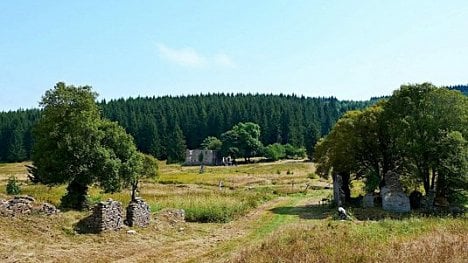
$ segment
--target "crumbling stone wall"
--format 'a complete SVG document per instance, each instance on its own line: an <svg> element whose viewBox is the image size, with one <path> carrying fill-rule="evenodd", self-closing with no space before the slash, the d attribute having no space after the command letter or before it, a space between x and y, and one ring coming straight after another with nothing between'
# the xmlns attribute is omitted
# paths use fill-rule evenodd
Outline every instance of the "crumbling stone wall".
<svg viewBox="0 0 468 263"><path fill-rule="evenodd" d="M108 230L118 230L122 228L123 222L123 214L122 203L110 199L106 201L98 203L94 206L92 215L86 219L86 226L90 232L100 232Z"/></svg>
<svg viewBox="0 0 468 263"><path fill-rule="evenodd" d="M17 196L12 199L8 200L0 200L0 216L10 216L12 217L22 215L27 215L33 213L42 213L47 215L51 215L56 214L60 212L54 205L46 203L39 205L35 204L35 198L28 196Z"/></svg>
<svg viewBox="0 0 468 263"><path fill-rule="evenodd" d="M131 226L145 227L149 225L150 221L150 209L148 205L144 200L140 199L136 199L136 200L130 202L130 203L127 208L126 220L125 223L129 226L133 227Z"/></svg>

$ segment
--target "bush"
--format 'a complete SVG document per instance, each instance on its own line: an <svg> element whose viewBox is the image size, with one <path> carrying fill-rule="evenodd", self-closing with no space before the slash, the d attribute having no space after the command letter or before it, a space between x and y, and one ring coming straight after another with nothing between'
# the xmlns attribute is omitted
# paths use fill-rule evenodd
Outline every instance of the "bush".
<svg viewBox="0 0 468 263"><path fill-rule="evenodd" d="M284 145L284 146L286 157L292 159L301 158L305 158L306 156L306 150L304 147L300 147L298 148L290 144L289 144Z"/></svg>
<svg viewBox="0 0 468 263"><path fill-rule="evenodd" d="M20 185L18 183L15 176L11 176L8 180L6 187L6 191L8 195L17 195L21 193Z"/></svg>
<svg viewBox="0 0 468 263"><path fill-rule="evenodd" d="M319 179L319 176L317 174L313 173L309 173L307 177L310 179Z"/></svg>
<svg viewBox="0 0 468 263"><path fill-rule="evenodd" d="M276 144L272 144L265 147L264 152L264 156L268 159L275 161L282 159L286 157L285 147L282 145L278 143L274 143Z"/></svg>

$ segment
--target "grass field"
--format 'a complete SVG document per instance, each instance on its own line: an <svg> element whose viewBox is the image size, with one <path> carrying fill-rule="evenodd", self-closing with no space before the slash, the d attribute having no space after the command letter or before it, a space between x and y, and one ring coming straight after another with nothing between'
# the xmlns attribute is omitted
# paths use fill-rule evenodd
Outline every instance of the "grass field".
<svg viewBox="0 0 468 263"><path fill-rule="evenodd" d="M98 234L77 234L74 230L75 224L89 213L69 211L51 217L36 215L8 218L0 217L0 262L43 262L47 261L72 262L295 262L468 262L468 223L466 219L438 218L424 218L417 215L406 215L403 220L377 209L370 210L354 209L353 214L357 215L354 221L334 221L334 209L319 204L319 200L331 196L331 190L325 188L330 182L310 178L314 170L314 164L300 161L283 162L242 165L234 167L207 167L204 174L199 174L199 167L184 167L160 163L161 177L155 181L148 180L142 183L141 196L150 204L153 214L153 222L148 228L136 229L137 234L129 235L125 230ZM22 194L28 194L40 201L47 201L58 205L65 190L65 186L51 187L28 184L24 163L18 164L0 164L0 199L8 198L5 192L5 185L10 176L15 175L21 183ZM186 209L188 222L174 225L155 219L159 210L169 207ZM128 202L130 195L129 191L113 194L103 194L96 186L90 190L90 199L95 202L109 198L123 202L124 207ZM219 181L223 181L224 187L218 188ZM313 187L304 192L307 184ZM353 189L354 193L359 193L360 189Z"/></svg>

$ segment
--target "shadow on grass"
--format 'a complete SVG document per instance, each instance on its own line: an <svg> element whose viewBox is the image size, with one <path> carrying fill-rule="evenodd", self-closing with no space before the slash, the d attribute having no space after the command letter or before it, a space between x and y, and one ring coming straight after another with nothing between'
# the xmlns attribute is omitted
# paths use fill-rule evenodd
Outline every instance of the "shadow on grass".
<svg viewBox="0 0 468 263"><path fill-rule="evenodd" d="M277 207L269 210L275 214L284 215L295 215L302 219L324 219L333 216L333 210L326 205L308 205L304 206L291 207L293 206Z"/></svg>
<svg viewBox="0 0 468 263"><path fill-rule="evenodd" d="M92 214L82 219L74 225L74 230L79 234L96 234L101 232L99 230L93 229L89 227L90 224L93 219L93 215Z"/></svg>
<svg viewBox="0 0 468 263"><path fill-rule="evenodd" d="M328 205L321 205L315 204L311 205L292 207L293 206L277 207L269 210L275 214L286 215L295 215L302 219L315 219L317 220L329 218L337 218L337 208L332 208ZM352 218L361 221L377 221L386 219L401 220L407 219L415 215L414 213L396 213L385 211L380 208L349 208L348 211Z"/></svg>

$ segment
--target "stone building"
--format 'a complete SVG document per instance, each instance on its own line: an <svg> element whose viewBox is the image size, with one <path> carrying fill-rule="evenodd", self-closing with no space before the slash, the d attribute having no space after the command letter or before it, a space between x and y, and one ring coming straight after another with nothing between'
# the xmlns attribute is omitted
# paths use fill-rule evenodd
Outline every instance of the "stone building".
<svg viewBox="0 0 468 263"><path fill-rule="evenodd" d="M221 165L222 161L220 157L219 151L214 150L194 149L192 150L187 150L186 152L186 156L184 165L202 165L200 164L209 165Z"/></svg>

